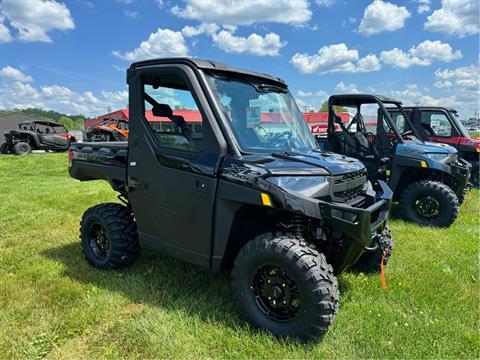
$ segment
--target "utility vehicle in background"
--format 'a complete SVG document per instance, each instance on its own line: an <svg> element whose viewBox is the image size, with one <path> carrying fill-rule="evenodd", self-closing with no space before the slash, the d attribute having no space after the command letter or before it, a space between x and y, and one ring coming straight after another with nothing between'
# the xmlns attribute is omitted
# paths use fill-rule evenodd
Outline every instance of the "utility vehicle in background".
<svg viewBox="0 0 480 360"><path fill-rule="evenodd" d="M471 163L472 167L471 171L470 182L474 187L478 188L480 171L479 165L480 157L480 138L474 138L470 136L469 132L462 123L459 118L456 110L444 107L433 107L416 106L414 107L403 107L405 113L410 117L410 121L417 131L418 134L422 140L447 144L456 148L458 152L459 157ZM404 121L403 116L396 108L387 108L387 110L401 132L410 130L409 124Z"/></svg>
<svg viewBox="0 0 480 360"><path fill-rule="evenodd" d="M71 135L65 127L61 124L49 121L44 121L39 120L35 121L24 122L19 124L17 129L4 132L5 141L0 148L0 152L4 154L13 153L17 155L25 155L30 153L34 150L41 150L59 152L65 151L69 148L70 144L76 141L75 137Z"/></svg>
<svg viewBox="0 0 480 360"><path fill-rule="evenodd" d="M470 164L463 159L459 159L456 149L448 145L422 141L415 127L409 126L407 130L400 130L392 119L384 105L390 106L403 115L406 123L410 122L399 101L381 96L357 94L333 95L329 99L329 112L327 137L323 140L325 149L359 159L364 163L368 171L369 180L373 183L379 180L386 181L394 193L393 200L398 201L402 217L417 224L444 227L450 226L457 218L459 205L463 200L470 172ZM347 125L335 114L334 106L348 107L354 116Z"/></svg>
<svg viewBox="0 0 480 360"><path fill-rule="evenodd" d="M266 329L278 335L293 336L303 339L314 339L325 333L337 314L339 302L339 291L336 275L353 266L377 271L390 255L393 241L386 225L393 193L384 182L369 183L364 165L356 159L320 151L285 83L279 78L230 67L221 63L185 58L151 60L134 63L128 70L130 125L128 142L92 142L75 144L69 154L69 174L82 181L104 179L118 192L124 204L113 203L96 205L85 212L81 221L80 236L84 254L90 264L101 269L112 269L131 264L138 255L140 245L188 262L216 270L232 268L233 300L243 315L256 327ZM181 115L173 115L172 106L180 104L184 109L199 110L202 120L192 128ZM155 118L147 121L145 113L150 108ZM171 124L166 132L165 120Z"/></svg>
<svg viewBox="0 0 480 360"><path fill-rule="evenodd" d="M91 128L85 131L85 135L86 141L125 141L128 139L129 125L128 121L123 119L116 119L112 118L110 119L106 119L102 121L98 124Z"/></svg>

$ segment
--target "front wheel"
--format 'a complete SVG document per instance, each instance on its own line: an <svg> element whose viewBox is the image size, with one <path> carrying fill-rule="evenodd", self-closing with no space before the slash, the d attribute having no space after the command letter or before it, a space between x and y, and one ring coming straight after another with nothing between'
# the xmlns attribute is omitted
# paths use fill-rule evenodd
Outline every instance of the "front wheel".
<svg viewBox="0 0 480 360"><path fill-rule="evenodd" d="M32 152L31 146L28 143L24 142L19 142L14 145L13 150L16 155L26 155Z"/></svg>
<svg viewBox="0 0 480 360"><path fill-rule="evenodd" d="M137 258L139 248L137 230L131 209L119 204L113 203L107 203L94 206L90 208L84 213L80 226L80 238L84 254L87 261L94 267L105 269L111 269L123 267L131 264Z"/></svg>
<svg viewBox="0 0 480 360"><path fill-rule="evenodd" d="M386 226L378 238L375 250L366 250L352 267L352 270L359 272L369 273L373 273L381 271L382 261L385 267L389 261L392 254L393 249L394 245L394 241L392 237L390 229Z"/></svg>
<svg viewBox="0 0 480 360"><path fill-rule="evenodd" d="M2 143L0 146L0 154L8 154L9 152L7 143Z"/></svg>
<svg viewBox="0 0 480 360"><path fill-rule="evenodd" d="M428 180L421 180L411 184L403 190L399 201L400 211L403 218L407 220L421 225L441 227L449 227L456 219L458 215L459 203L457 196L447 185L441 182Z"/></svg>
<svg viewBox="0 0 480 360"><path fill-rule="evenodd" d="M325 256L309 246L306 242L289 235L282 235L276 236L270 232L257 237L246 244L239 253L235 261L232 273L232 285L234 301L242 315L255 327L267 330L277 336L292 336L304 340L313 340L325 334L335 317L338 309L339 295L337 279L333 274L333 268L327 262Z"/></svg>
<svg viewBox="0 0 480 360"><path fill-rule="evenodd" d="M470 182L473 188L479 189L480 187L480 169L479 162L473 162L472 165L472 172L470 178Z"/></svg>

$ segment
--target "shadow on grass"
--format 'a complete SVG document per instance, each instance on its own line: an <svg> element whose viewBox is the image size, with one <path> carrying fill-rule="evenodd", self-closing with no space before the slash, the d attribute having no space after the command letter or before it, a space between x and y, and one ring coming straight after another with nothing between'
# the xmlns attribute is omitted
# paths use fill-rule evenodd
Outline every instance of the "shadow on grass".
<svg viewBox="0 0 480 360"><path fill-rule="evenodd" d="M191 316L195 316L208 323L214 322L219 323L233 329L238 329L243 331L251 329L249 325L238 316L230 291L230 271L215 273L207 269L148 252L143 252L134 265L128 268L114 271L106 271L93 268L88 265L78 244L73 243L56 248L47 249L41 254L65 265L64 275L80 283L120 293L135 303L143 303L174 311L180 311ZM348 282L340 281L340 291L347 291L350 287ZM288 342L297 342L290 339L283 339Z"/></svg>

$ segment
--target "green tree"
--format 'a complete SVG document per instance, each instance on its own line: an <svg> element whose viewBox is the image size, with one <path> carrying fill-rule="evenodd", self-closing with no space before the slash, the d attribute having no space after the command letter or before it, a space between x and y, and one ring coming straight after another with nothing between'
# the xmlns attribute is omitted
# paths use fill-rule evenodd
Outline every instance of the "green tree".
<svg viewBox="0 0 480 360"><path fill-rule="evenodd" d="M342 112L348 112L348 111L345 107L339 106L334 106L334 109L335 113ZM328 100L326 100L322 105L319 111L322 112L328 112Z"/></svg>

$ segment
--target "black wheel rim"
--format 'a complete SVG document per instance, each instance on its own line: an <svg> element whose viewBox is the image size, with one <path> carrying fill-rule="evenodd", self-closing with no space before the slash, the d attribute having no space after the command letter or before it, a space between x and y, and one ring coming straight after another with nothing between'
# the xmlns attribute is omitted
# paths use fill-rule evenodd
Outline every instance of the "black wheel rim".
<svg viewBox="0 0 480 360"><path fill-rule="evenodd" d="M268 317L276 321L288 321L294 318L298 313L301 305L300 292L295 281L280 267L272 265L265 265L257 270L253 278L251 287L257 304L262 312Z"/></svg>
<svg viewBox="0 0 480 360"><path fill-rule="evenodd" d="M414 206L416 213L421 216L427 218L434 218L440 214L441 208L439 201L435 198L431 196L426 196L419 198L415 201Z"/></svg>
<svg viewBox="0 0 480 360"><path fill-rule="evenodd" d="M110 244L105 227L101 224L97 222L93 222L89 228L88 237L89 235L88 243L92 251L97 258L101 259L105 259L109 254L110 248Z"/></svg>

